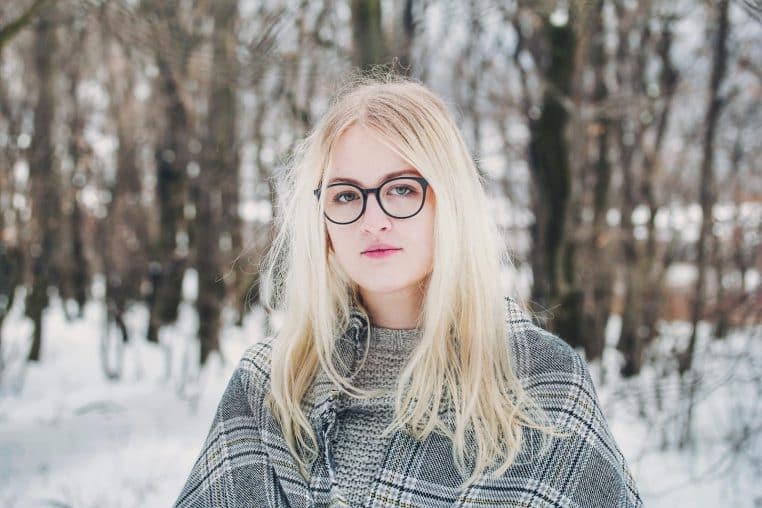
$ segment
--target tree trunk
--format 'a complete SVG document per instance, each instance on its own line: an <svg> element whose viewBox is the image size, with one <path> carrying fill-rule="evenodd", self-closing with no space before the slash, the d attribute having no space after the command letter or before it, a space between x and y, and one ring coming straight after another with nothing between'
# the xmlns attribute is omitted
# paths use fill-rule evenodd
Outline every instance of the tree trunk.
<svg viewBox="0 0 762 508"><path fill-rule="evenodd" d="M238 307L239 292L237 288L245 281L244 275L234 262L242 249L242 223L239 212L239 190L241 179L239 149L236 126L237 122L237 99L234 86L239 73L235 53L235 30L238 18L236 1L221 1L213 3L212 14L215 20L213 39L214 58L211 82L209 109L210 113L206 141L205 156L209 158L206 170L213 170L221 192L220 210L221 218L218 230L220 255L218 269L223 271L226 280L220 282L226 289L227 299L233 307Z"/></svg>
<svg viewBox="0 0 762 508"><path fill-rule="evenodd" d="M86 145L84 138L85 119L82 114L77 97L77 89L80 83L81 65L79 61L72 61L69 73L69 99L72 105L72 115L69 121L69 126L70 135L68 143L68 153L72 163L71 173L64 175L68 180L64 190L67 201L64 208L66 223L64 237L68 244L61 246L64 250L64 257L61 261L62 271L60 285L62 299L73 299L77 304L77 312L79 317L83 316L84 308L88 295L88 291L91 281L90 272L85 252L83 213L77 195L82 186L78 184L79 180L73 177L79 172L83 153ZM85 30L81 30L76 35L76 44L73 48L78 51L83 48L85 36Z"/></svg>
<svg viewBox="0 0 762 508"><path fill-rule="evenodd" d="M351 5L354 48L353 56L354 64L363 70L368 70L372 65L384 63L388 55L387 45L382 27L381 0L352 0Z"/></svg>
<svg viewBox="0 0 762 508"><path fill-rule="evenodd" d="M3 322L13 306L15 299L16 289L22 282L22 275L24 271L24 260L19 240L6 222L6 218L12 214L0 213L0 351L2 351L2 342ZM9 202L13 193L13 179L10 171L0 171L0 202ZM6 96L4 88L0 85L0 113L4 114L9 121L13 122L9 109L6 109ZM0 378L2 378L3 364L3 355L0 353ZM5 164L7 160L4 156L0 160L0 164ZM9 129L11 135L17 135L13 128ZM18 225L11 223L14 229Z"/></svg>
<svg viewBox="0 0 762 508"><path fill-rule="evenodd" d="M605 331L610 312L613 284L613 273L610 232L606 223L606 216L609 205L609 191L612 171L608 156L611 124L605 105L609 95L605 80L606 57L604 43L603 10L604 4L603 0L598 0L595 6L591 8L591 25L590 30L592 41L590 56L591 64L595 74L595 82L592 100L598 111L592 127L595 145L592 234L588 246L590 256L587 261L590 268L590 282L586 287L585 329L584 333L586 357L590 360L601 357L605 346Z"/></svg>
<svg viewBox="0 0 762 508"><path fill-rule="evenodd" d="M415 34L416 24L422 22L421 20L414 20L413 11L414 0L404 0L404 3L399 24L400 30L400 36L394 45L395 49L395 57L398 58L402 73L406 75L412 74L412 47Z"/></svg>
<svg viewBox="0 0 762 508"><path fill-rule="evenodd" d="M705 302L705 285L708 261L707 250L712 235L713 217L713 208L716 201L716 186L713 172L714 140L722 104L719 90L727 68L727 42L729 27L728 16L729 0L720 0L716 7L718 20L709 90L709 97L705 122L703 145L703 151L700 174L700 193L699 200L702 211L700 234L697 244L697 263L698 276L696 285L695 296L691 310L692 318L692 328L687 349L679 355L679 372L683 374L692 368L697 336L698 321L702 318Z"/></svg>
<svg viewBox="0 0 762 508"><path fill-rule="evenodd" d="M35 67L39 90L37 102L34 113L34 133L30 149L30 170L29 180L31 188L31 230L30 260L32 280L32 287L26 299L26 314L34 323L32 344L28 356L29 361L39 361L41 353L43 331L42 326L43 311L48 305L48 286L59 277L54 262L60 245L58 234L61 207L59 194L58 175L54 166L54 149L52 137L52 126L55 115L55 76L53 64L57 44L54 25L52 21L53 13L52 8L43 13L36 25L36 36L34 46Z"/></svg>
<svg viewBox="0 0 762 508"><path fill-rule="evenodd" d="M2 231L0 227L0 267L3 267L0 271L0 351L2 351L2 339L3 323L5 318L9 313L15 301L15 292L18 285L21 284L21 275L23 272L23 258L21 250L18 246L9 244L3 240ZM3 355L0 355L0 379L3 369Z"/></svg>
<svg viewBox="0 0 762 508"><path fill-rule="evenodd" d="M637 118L637 112L627 111L617 123L616 133L622 177L621 234L620 246L623 259L623 280L625 288L622 313L622 322L617 348L623 354L625 362L621 368L621 374L626 377L632 376L638 373L642 366L646 333L640 322L643 314L646 283L642 278L641 255L632 220L632 215L640 199L641 181L634 169L637 152L642 146L645 128ZM624 8L618 8L620 28L619 36L620 42L617 51L617 58L619 67L618 80L621 89L630 91L633 96L645 96L646 86L644 82L647 48L650 43L651 33L648 23L644 23L640 33L639 53L633 54L630 47L630 31L624 19ZM632 57L635 63L629 62Z"/></svg>
<svg viewBox="0 0 762 508"><path fill-rule="evenodd" d="M45 6L45 4L50 2L50 0L36 0L31 4L16 18L0 27L0 52L4 45L8 42L25 27L34 21L35 17L40 14Z"/></svg>
<svg viewBox="0 0 762 508"><path fill-rule="evenodd" d="M238 217L237 202L238 162L236 136L236 97L231 85L236 74L234 27L236 23L237 3L232 1L214 3L213 64L204 153L204 165L200 174L197 191L196 240L196 254L195 259L199 281L199 292L196 304L199 319L200 361L203 366L212 351L219 351L219 334L221 311L224 301L226 281L222 277L223 254L220 250L220 239L226 235L238 237L236 251L240 249L240 221Z"/></svg>
<svg viewBox="0 0 762 508"><path fill-rule="evenodd" d="M671 262L669 248L661 256L661 262L657 257L657 243L655 221L660 205L657 201L655 187L661 174L661 162L663 141L669 124L673 100L679 77L671 59L671 52L673 37L670 17L666 17L663 22L660 39L658 45L658 51L662 67L660 75L660 87L662 91L664 104L659 115L653 150L644 157L644 180L642 184L643 196L649 209L645 258L641 277L648 282L640 322L645 331L646 343L651 343L658 335L657 321L661 316L661 306L663 298L663 282L666 270Z"/></svg>
<svg viewBox="0 0 762 508"><path fill-rule="evenodd" d="M571 21L561 26L554 25L545 17L544 26L548 48L547 65L541 70L547 83L543 96L540 117L530 121L529 164L533 185L532 208L535 220L531 230L534 251L532 263L534 282L532 290L532 300L544 307L550 306L555 316L548 327L574 346L582 345L581 329L582 293L573 285L574 247L567 234L567 229L571 189L571 173L566 135L566 128L569 115L563 103L570 93L575 59L575 36Z"/></svg>
<svg viewBox="0 0 762 508"><path fill-rule="evenodd" d="M178 249L177 237L181 229L185 199L187 156L187 144L189 140L189 125L186 111L181 99L177 81L173 73L172 67L163 55L158 55L158 63L161 86L160 94L164 109L167 124L163 131L163 137L157 145L155 151L155 157L157 168L157 202L159 207L160 225L159 237L150 275L153 283L153 293L150 298L151 308L147 340L158 343L158 328L165 323L170 323L177 319L179 305L182 298L182 281L186 264L186 254Z"/></svg>

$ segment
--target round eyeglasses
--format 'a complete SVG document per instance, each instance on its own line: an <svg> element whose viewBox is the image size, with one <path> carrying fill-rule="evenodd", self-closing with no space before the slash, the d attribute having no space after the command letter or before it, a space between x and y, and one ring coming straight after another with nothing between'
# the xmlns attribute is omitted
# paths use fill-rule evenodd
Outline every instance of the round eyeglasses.
<svg viewBox="0 0 762 508"><path fill-rule="evenodd" d="M336 183L328 185L325 190L324 216L330 221L336 224L349 224L358 220L365 211L369 194L374 194L381 208L388 216L399 219L409 218L419 213L424 205L428 183L424 178L403 176L390 179L375 188L362 188L352 183ZM313 193L319 199L322 190L318 187Z"/></svg>

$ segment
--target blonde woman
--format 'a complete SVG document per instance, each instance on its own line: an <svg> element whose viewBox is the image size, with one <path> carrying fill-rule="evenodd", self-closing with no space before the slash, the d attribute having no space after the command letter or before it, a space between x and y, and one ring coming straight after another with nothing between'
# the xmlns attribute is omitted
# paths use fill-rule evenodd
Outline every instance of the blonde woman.
<svg viewBox="0 0 762 508"><path fill-rule="evenodd" d="M298 149L284 181L277 233L265 266L267 306L284 317L276 336L254 343L244 354L220 402L211 430L177 502L178 507L257 507L364 506L417 507L472 506L573 507L632 507L642 505L635 484L605 421L583 359L561 339L532 324L515 301L503 293L498 275L505 252L475 165L453 119L441 99L421 84L405 80L364 81L342 92Z"/></svg>

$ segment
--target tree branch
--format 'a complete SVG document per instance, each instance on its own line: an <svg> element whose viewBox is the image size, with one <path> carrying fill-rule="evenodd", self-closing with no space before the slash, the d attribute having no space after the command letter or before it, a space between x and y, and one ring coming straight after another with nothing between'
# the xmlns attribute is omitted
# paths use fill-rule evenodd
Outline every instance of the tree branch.
<svg viewBox="0 0 762 508"><path fill-rule="evenodd" d="M0 50L2 50L3 46L13 37L26 26L31 23L34 18L48 0L35 0L33 4L23 13L16 19L2 27L0 27Z"/></svg>

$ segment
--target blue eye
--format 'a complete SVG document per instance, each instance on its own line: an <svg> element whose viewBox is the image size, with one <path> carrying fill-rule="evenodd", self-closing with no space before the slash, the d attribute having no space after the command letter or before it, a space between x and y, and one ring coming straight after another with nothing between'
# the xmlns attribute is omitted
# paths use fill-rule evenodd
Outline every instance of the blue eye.
<svg viewBox="0 0 762 508"><path fill-rule="evenodd" d="M357 193L353 192L345 192L347 191L338 193L334 196L333 201L339 203L346 203L358 199Z"/></svg>
<svg viewBox="0 0 762 508"><path fill-rule="evenodd" d="M396 185L391 188L390 193L396 196L401 197L405 197L416 193L415 189L408 185Z"/></svg>

